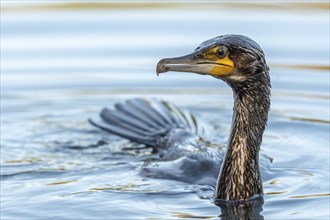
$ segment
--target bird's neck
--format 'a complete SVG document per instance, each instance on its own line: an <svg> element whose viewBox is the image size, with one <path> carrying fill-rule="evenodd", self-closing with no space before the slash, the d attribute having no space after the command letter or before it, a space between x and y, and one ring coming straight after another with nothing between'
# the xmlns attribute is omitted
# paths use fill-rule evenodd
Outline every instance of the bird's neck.
<svg viewBox="0 0 330 220"><path fill-rule="evenodd" d="M259 151L263 133L267 122L270 100L269 102L270 88L267 86L261 85L261 87L243 89L245 88L234 89L234 111L230 137L229 138L228 148L218 177L217 187L215 193L215 198L219 199L236 201L248 199L258 194L263 194L262 181L259 168Z"/></svg>

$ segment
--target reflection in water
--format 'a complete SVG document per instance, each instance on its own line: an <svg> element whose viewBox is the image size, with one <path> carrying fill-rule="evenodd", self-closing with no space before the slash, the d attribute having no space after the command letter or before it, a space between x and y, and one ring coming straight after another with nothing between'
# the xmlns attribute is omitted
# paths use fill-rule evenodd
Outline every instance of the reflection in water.
<svg viewBox="0 0 330 220"><path fill-rule="evenodd" d="M262 206L264 202L263 196L258 196L250 200L243 203L239 203L235 202L231 203L228 203L228 201L220 201L218 200L214 202L220 207L221 211L221 215L220 216L222 220L251 220L249 219L258 220L262 220L264 219L263 215L261 215L262 210L263 212Z"/></svg>

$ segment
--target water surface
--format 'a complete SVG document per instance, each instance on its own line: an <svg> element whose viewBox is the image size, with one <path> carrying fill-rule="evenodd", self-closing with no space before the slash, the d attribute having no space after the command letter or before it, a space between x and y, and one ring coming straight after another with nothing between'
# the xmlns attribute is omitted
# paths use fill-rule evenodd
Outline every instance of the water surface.
<svg viewBox="0 0 330 220"><path fill-rule="evenodd" d="M1 219L23 219L54 218L77 219L146 219L219 218L222 211L212 203L213 188L209 186L188 184L170 180L149 179L137 175L144 160L152 155L150 150L124 150L138 145L100 131L88 124L87 118L94 116L104 107L124 99L137 97L165 99L194 112L200 120L212 124L208 137L215 138L225 145L229 133L232 110L232 94L226 84L213 78L185 73L169 73L156 78L155 67L159 59L189 53L203 41L221 34L234 33L246 35L257 41L264 50L271 69L272 88L272 104L269 123L263 139L261 155L265 195L261 215L266 219L329 219L329 213L329 12L327 3L309 4L230 5L226 4L203 5L154 3L145 5L136 3L93 5L73 3L69 5L50 2L46 4L3 4L1 16Z"/></svg>

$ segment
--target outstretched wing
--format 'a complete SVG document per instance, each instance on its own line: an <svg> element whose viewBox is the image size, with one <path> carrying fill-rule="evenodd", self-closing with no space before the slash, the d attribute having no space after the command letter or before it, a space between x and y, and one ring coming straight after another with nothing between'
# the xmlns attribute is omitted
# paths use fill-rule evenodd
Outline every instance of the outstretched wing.
<svg viewBox="0 0 330 220"><path fill-rule="evenodd" d="M203 133L203 127L198 125L197 121L192 113L183 111L174 105L168 102L157 100L147 100L138 98L128 100L115 104L112 109L106 108L103 109L100 114L100 119L97 120L93 119L89 119L90 123L95 126L111 133L128 139L135 142L153 146L163 147L164 144L162 140L166 137L166 135L174 129L180 129L185 130L194 134L198 134Z"/></svg>

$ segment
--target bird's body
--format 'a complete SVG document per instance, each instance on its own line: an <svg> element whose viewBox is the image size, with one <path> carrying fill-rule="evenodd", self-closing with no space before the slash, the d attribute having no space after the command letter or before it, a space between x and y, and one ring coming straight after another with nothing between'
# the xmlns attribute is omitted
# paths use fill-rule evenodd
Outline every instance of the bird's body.
<svg viewBox="0 0 330 220"><path fill-rule="evenodd" d="M168 71L189 72L213 76L224 81L233 89L234 99L234 111L230 135L227 149L210 147L208 143L202 140L199 133L195 132L197 127L195 118L188 114L185 114L169 103L157 101L150 102L139 99L131 100L117 104L113 110L105 109L101 112L102 121L92 121L93 124L105 130L128 139L154 147L158 151L159 158L156 163L150 162L141 168L140 173L145 176L174 179L191 183L216 185L214 196L217 199L227 201L245 201L257 195L263 195L262 181L259 166L259 151L263 134L267 121L270 104L270 86L269 69L265 61L264 54L259 45L249 38L239 35L223 35L204 42L192 53L183 57L163 59L157 64L157 74Z"/></svg>
<svg viewBox="0 0 330 220"><path fill-rule="evenodd" d="M183 112L173 104L164 101L154 100L148 100L136 98L124 101L116 104L113 109L106 108L102 110L101 115L102 120L96 120L90 121L96 126L113 133L118 132L117 134L139 143L142 143L153 148L156 153L156 161L154 156L150 162L148 159L138 172L146 177L166 179L171 179L193 184L202 184L215 186L216 180L224 154L224 148L219 145L210 143L201 138L201 134L202 126L195 121L195 116L191 113ZM127 123L122 124L123 117ZM153 121L158 116L158 122ZM130 123L127 127L122 126ZM150 116L154 113L154 118ZM120 117L120 121L116 120Z"/></svg>
<svg viewBox="0 0 330 220"><path fill-rule="evenodd" d="M166 135L165 143L161 145L166 147L160 147L158 151L159 159L156 163L147 163L141 168L140 172L143 176L167 179L172 179L193 184L199 184L215 186L217 177L224 154L224 150L220 148L216 148L203 140L197 134L192 134L189 130L179 129L173 129L170 133Z"/></svg>

